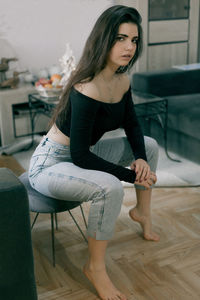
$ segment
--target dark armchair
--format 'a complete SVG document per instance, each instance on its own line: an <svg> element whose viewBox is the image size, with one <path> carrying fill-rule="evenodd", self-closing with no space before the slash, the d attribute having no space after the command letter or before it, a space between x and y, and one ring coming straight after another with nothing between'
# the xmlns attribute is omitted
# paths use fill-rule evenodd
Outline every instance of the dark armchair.
<svg viewBox="0 0 200 300"><path fill-rule="evenodd" d="M33 258L30 222L28 198L26 190L24 186L14 174L13 172L6 168L0 168L0 299L5 300L37 300L36 284L35 282Z"/></svg>

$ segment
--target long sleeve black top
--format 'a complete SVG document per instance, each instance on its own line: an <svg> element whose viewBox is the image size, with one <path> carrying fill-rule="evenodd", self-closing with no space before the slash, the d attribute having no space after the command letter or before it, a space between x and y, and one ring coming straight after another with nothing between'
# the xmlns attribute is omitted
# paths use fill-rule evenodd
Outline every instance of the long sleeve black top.
<svg viewBox="0 0 200 300"><path fill-rule="evenodd" d="M112 163L101 158L94 154L90 150L90 146L95 144L103 135L105 132L117 129L118 128L124 128L127 137L132 149L135 159L141 158L147 160L145 151L144 140L136 115L131 95L131 86L118 103L107 103L96 100L87 96L72 88L69 99L69 104L66 116L64 122L61 122L59 115L56 121L57 126L61 132L70 137L70 150L73 163L82 168L102 171L107 172L115 176L120 180L132 183L134 183L136 176L134 171Z"/></svg>

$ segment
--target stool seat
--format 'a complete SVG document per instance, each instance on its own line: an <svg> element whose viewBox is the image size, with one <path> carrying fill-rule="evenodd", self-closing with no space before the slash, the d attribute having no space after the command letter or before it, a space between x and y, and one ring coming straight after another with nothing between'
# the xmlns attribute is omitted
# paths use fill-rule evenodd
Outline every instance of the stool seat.
<svg viewBox="0 0 200 300"><path fill-rule="evenodd" d="M46 196L40 193L31 187L28 176L28 172L24 172L19 178L19 179L23 184L25 187L27 191L29 202L29 210L36 213L36 216L32 224L31 229L32 229L36 221L39 214L42 213L49 213L51 216L51 227L52 243L53 265L54 267L55 265L55 256L54 233L54 215L55 215L56 227L57 229L57 216L56 214L62 212L68 212L72 218L82 236L86 242L87 244L87 239L84 234L77 222L75 218L71 212L71 208L72 209L79 206L80 208L83 219L86 228L87 230L87 225L84 214L81 204L81 202L77 201L72 201L56 199L51 197Z"/></svg>
<svg viewBox="0 0 200 300"><path fill-rule="evenodd" d="M61 200L49 197L44 195L40 193L31 187L28 177L28 172L24 172L19 178L26 188L29 198L29 208L31 212L42 213L57 213L67 211L72 209L80 205L81 203L82 202L74 201L69 201Z"/></svg>

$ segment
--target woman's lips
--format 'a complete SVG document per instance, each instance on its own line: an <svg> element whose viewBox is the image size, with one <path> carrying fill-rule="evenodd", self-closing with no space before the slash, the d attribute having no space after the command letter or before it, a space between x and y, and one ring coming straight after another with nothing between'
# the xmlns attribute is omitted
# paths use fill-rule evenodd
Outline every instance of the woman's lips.
<svg viewBox="0 0 200 300"><path fill-rule="evenodd" d="M124 60L129 60L133 57L132 56L127 54L128 55L123 55L120 57Z"/></svg>

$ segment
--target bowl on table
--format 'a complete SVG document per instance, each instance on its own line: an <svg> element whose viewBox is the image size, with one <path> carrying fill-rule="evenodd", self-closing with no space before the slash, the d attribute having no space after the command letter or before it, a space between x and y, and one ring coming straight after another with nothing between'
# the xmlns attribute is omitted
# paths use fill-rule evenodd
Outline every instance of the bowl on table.
<svg viewBox="0 0 200 300"><path fill-rule="evenodd" d="M62 92L62 88L63 88L62 86L56 87L44 87L41 85L40 85L36 87L37 92L41 95L39 96L45 97L49 97L47 98L54 97L59 97Z"/></svg>
<svg viewBox="0 0 200 300"><path fill-rule="evenodd" d="M61 75L57 74L53 74L50 79L45 78L41 78L35 83L35 87L39 94L43 97L57 97L61 94L63 87L60 83L62 78Z"/></svg>

